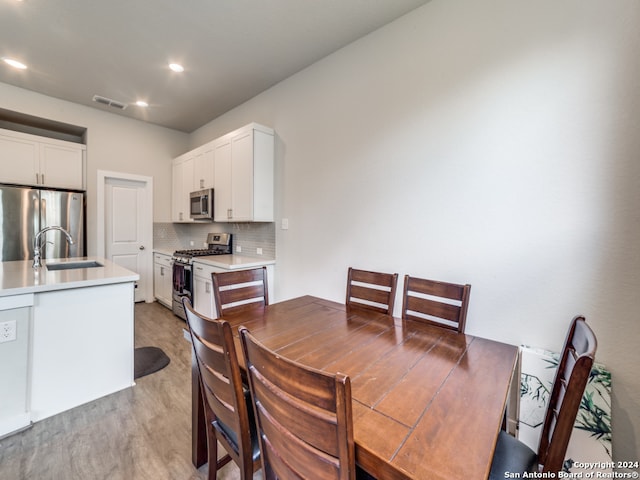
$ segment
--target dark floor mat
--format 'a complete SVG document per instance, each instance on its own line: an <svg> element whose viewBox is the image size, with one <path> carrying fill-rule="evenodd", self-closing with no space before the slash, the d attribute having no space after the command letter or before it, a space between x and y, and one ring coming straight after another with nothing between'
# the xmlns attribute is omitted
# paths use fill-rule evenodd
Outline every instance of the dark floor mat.
<svg viewBox="0 0 640 480"><path fill-rule="evenodd" d="M167 366L170 362L170 358L165 354L163 350L157 347L141 347L135 348L134 355L134 378L137 379L156 372Z"/></svg>

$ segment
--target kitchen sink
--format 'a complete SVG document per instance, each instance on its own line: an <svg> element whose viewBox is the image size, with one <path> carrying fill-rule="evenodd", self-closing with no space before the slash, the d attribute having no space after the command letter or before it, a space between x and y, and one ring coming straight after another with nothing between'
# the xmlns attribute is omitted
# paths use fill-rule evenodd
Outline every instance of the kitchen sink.
<svg viewBox="0 0 640 480"><path fill-rule="evenodd" d="M103 267L104 265L94 260L84 260L86 261L63 262L46 264L47 269L52 271L63 270L75 269L88 268Z"/></svg>

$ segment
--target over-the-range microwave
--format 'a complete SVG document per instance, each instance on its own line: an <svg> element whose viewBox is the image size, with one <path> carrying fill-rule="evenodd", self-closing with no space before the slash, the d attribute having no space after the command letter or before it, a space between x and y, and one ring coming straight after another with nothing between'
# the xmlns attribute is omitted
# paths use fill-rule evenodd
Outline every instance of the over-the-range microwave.
<svg viewBox="0 0 640 480"><path fill-rule="evenodd" d="M195 191L190 193L190 218L196 220L213 220L213 211L214 193L213 189L205 189L203 190Z"/></svg>

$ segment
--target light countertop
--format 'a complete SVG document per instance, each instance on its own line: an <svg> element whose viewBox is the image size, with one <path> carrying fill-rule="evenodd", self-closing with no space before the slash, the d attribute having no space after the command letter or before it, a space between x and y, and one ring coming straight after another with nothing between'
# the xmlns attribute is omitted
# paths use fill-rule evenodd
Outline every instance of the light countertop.
<svg viewBox="0 0 640 480"><path fill-rule="evenodd" d="M276 264L275 260L267 257L247 256L232 254L227 255L223 255L203 256L194 258L193 261L220 268L229 270L244 269L272 265Z"/></svg>
<svg viewBox="0 0 640 480"><path fill-rule="evenodd" d="M153 248L153 252L155 253L159 253L165 255L172 256L175 250L176 249L164 248Z"/></svg>
<svg viewBox="0 0 640 480"><path fill-rule="evenodd" d="M38 269L32 269L33 260L23 261L0 262L0 297L7 296L51 291L137 281L140 275L103 258L97 257L76 258L43 260L43 265ZM56 263L74 262L81 260L93 260L101 263L103 267L70 269L56 271L48 270L46 266L47 262Z"/></svg>

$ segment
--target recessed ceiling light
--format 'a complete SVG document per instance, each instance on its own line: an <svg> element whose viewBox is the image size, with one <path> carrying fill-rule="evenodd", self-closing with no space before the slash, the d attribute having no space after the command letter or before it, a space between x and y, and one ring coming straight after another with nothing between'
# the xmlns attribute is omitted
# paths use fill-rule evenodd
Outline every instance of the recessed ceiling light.
<svg viewBox="0 0 640 480"><path fill-rule="evenodd" d="M175 63L171 63L170 62L169 67L172 71L180 73L184 71L184 67L182 65Z"/></svg>
<svg viewBox="0 0 640 480"><path fill-rule="evenodd" d="M27 67L26 65L14 59L3 57L2 60L9 65L15 68L20 69L26 69Z"/></svg>
<svg viewBox="0 0 640 480"><path fill-rule="evenodd" d="M137 101L136 100L136 105L140 107L147 107L150 105L146 102L141 100Z"/></svg>

